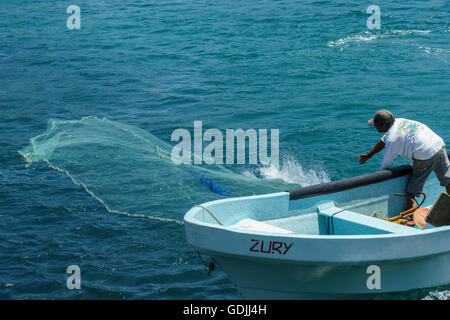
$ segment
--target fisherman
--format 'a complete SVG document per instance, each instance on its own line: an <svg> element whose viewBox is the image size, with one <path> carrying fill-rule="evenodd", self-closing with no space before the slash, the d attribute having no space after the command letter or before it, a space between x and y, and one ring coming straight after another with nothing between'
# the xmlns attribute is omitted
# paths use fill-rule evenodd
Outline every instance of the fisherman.
<svg viewBox="0 0 450 320"><path fill-rule="evenodd" d="M446 188L447 193L450 195L450 162L447 155L443 139L422 123L415 121L401 118L395 119L392 113L387 110L378 110L373 118L368 121L369 125L373 126L381 133L386 133L372 150L367 153L357 156L360 164L364 164L368 160L374 155L385 148L384 158L378 170L383 170L389 168L397 156L413 159L413 168L411 177L406 188L408 209L413 207L414 203L414 198L420 194L429 175L434 171L442 186Z"/></svg>

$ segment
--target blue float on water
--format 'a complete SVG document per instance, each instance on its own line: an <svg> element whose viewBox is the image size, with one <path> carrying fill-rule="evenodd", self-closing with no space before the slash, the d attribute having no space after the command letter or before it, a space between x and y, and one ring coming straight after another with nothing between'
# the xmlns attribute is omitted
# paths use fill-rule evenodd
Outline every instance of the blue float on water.
<svg viewBox="0 0 450 320"><path fill-rule="evenodd" d="M365 298L378 294L445 285L450 283L450 226L437 227L429 226L422 230L372 217L374 211L381 210L389 217L397 216L406 207L406 199L395 194L404 193L411 171L411 165L404 165L392 169L291 191L264 195L226 199L209 202L188 211L184 218L188 242L202 254L209 255L226 273L243 297L249 299L318 299ZM443 190L433 173L424 188L428 200L423 205L430 207Z"/></svg>

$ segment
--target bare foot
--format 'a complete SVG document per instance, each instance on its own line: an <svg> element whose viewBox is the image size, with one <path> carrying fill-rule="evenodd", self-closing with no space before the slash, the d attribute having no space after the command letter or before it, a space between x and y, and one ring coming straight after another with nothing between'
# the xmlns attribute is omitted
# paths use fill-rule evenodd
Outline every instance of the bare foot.
<svg viewBox="0 0 450 320"><path fill-rule="evenodd" d="M413 219L416 225L423 229L424 228L425 228L427 224L425 220L428 212L428 208L419 208L414 212Z"/></svg>

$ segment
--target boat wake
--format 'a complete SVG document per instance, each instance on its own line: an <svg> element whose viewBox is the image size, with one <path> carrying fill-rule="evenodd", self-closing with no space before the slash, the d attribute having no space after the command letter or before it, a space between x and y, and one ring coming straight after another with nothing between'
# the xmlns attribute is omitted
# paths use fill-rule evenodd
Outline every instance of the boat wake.
<svg viewBox="0 0 450 320"><path fill-rule="evenodd" d="M355 34L336 40L327 42L327 47L348 47L353 44L357 44L363 42L371 42L384 39L400 38L411 35L425 35L429 34L432 30L390 30L392 31L380 32L376 32L376 33L368 31L362 32Z"/></svg>
<svg viewBox="0 0 450 320"><path fill-rule="evenodd" d="M230 196L242 196L277 192L298 187L303 184L319 182L324 176L320 174L316 176L309 171L303 172L301 166L292 160L287 161L280 170L269 167L260 169L260 176L240 174L218 165L175 165L170 158L172 146L159 139L145 130L106 119L92 116L76 120L62 120L50 119L45 132L29 140L31 144L19 151L29 166L37 162L45 163L49 167L67 175L70 179L103 205L108 212L137 217L144 217L160 221L182 223L182 215L193 205Z"/></svg>

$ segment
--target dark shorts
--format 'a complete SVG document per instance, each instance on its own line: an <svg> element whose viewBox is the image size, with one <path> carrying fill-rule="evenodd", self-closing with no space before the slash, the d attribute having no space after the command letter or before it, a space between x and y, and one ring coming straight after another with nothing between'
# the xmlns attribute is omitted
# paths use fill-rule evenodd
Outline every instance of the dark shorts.
<svg viewBox="0 0 450 320"><path fill-rule="evenodd" d="M435 155L431 158L427 160L414 160L413 165L413 169L411 177L409 181L406 189L407 193L412 194L418 197L422 190L427 179L433 170L434 171L441 184L441 186L445 187L450 184L450 162L446 151L444 147Z"/></svg>

